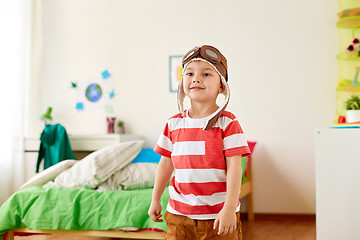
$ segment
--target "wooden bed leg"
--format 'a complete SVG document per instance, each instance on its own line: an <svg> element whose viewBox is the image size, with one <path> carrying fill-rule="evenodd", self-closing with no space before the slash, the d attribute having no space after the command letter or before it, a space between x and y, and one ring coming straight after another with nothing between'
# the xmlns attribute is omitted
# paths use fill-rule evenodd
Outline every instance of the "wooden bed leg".
<svg viewBox="0 0 360 240"><path fill-rule="evenodd" d="M254 219L253 203L253 193L251 192L247 197L248 218L249 221L253 221Z"/></svg>
<svg viewBox="0 0 360 240"><path fill-rule="evenodd" d="M254 219L253 200L253 190L252 173L252 167L250 163L249 167L248 172L250 180L250 186L251 190L248 196L247 197L248 215L248 219L249 221L253 221ZM249 159L250 162L253 159Z"/></svg>
<svg viewBox="0 0 360 240"><path fill-rule="evenodd" d="M14 240L14 234L13 230L10 230L7 234L6 240Z"/></svg>

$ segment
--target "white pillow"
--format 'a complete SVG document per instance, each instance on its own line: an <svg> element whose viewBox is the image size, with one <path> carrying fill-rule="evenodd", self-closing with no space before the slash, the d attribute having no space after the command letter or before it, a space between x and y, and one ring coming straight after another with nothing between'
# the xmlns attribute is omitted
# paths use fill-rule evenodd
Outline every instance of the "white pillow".
<svg viewBox="0 0 360 240"><path fill-rule="evenodd" d="M95 188L106 180L115 172L121 169L130 163L137 155L140 151L144 142L142 139L138 141L133 141L120 143L104 148L92 153L76 163L73 167L64 171L56 177L53 186L57 187L76 188L82 187L89 188Z"/></svg>
<svg viewBox="0 0 360 240"><path fill-rule="evenodd" d="M47 182L55 179L55 177L65 170L73 166L77 161L78 160L64 160L52 166L37 174L31 178L24 184L19 188L21 189L32 186L38 185L42 185Z"/></svg>
<svg viewBox="0 0 360 240"><path fill-rule="evenodd" d="M158 163L148 163L142 162L144 163L132 163L128 165L122 169L116 172L107 180L99 186L98 191L109 190L125 190L136 189L149 188L154 186L154 184Z"/></svg>

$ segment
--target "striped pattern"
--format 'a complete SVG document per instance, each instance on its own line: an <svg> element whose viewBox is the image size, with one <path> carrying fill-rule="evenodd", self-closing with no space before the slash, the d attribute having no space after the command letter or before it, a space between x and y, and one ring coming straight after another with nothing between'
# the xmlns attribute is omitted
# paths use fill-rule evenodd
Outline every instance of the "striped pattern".
<svg viewBox="0 0 360 240"><path fill-rule="evenodd" d="M71 167L76 163L79 162L76 160L64 160L52 166L37 174L30 179L24 184L19 188L21 189L32 186L38 185L42 185L46 183L55 179L57 175L58 175L65 170Z"/></svg>
<svg viewBox="0 0 360 240"><path fill-rule="evenodd" d="M78 187L95 188L107 179L115 172L121 169L127 165L137 156L141 149L144 143L143 139L138 141L130 141L117 144L101 149L90 154L70 168L64 171L55 178L55 187L80 188Z"/></svg>
<svg viewBox="0 0 360 240"><path fill-rule="evenodd" d="M158 164L156 163L148 163L142 162L144 163L132 163L127 165L127 166L116 172L108 179L102 184L98 187L98 191L109 190L123 190L140 189L153 187L156 175L157 168Z"/></svg>
<svg viewBox="0 0 360 240"><path fill-rule="evenodd" d="M175 176L171 179L169 191L170 198L167 210L174 214L185 215L194 219L214 219L223 206L226 196L226 164L225 157L229 157L238 155L247 156L250 152L246 139L238 121L232 113L224 111L213 128L207 131L203 130L209 118L195 119L188 117L185 110L184 116L178 114L170 118L167 122L163 132L153 150L161 155L171 158L175 169ZM238 209L241 207L239 202Z"/></svg>

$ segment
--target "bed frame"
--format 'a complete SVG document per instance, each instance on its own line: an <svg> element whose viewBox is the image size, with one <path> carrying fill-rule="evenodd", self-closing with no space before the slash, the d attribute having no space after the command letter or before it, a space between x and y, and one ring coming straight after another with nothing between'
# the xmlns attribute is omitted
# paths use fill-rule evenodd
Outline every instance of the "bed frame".
<svg viewBox="0 0 360 240"><path fill-rule="evenodd" d="M14 240L14 236L18 234L15 233L23 233L31 235L41 235L45 234L49 235L54 234L58 234L78 236L115 238L124 239L137 239L164 240L166 237L166 233L162 232L158 232L147 230L142 230L134 232L129 232L118 230L97 231L91 230L87 231L65 230L41 230L43 229L35 230L31 230L27 228L16 229L10 230L7 234L6 240ZM248 180L241 187L241 192L238 199L241 199L247 196L247 219L250 221L254 220L253 203L253 190L252 183L251 158L249 158L249 163L247 172L248 176Z"/></svg>

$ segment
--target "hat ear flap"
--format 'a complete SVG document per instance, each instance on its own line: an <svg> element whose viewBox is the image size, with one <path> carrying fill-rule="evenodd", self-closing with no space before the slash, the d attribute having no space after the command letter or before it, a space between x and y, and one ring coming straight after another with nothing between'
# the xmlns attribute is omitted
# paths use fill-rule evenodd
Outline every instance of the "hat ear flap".
<svg viewBox="0 0 360 240"><path fill-rule="evenodd" d="M220 106L216 112L214 112L208 121L206 125L203 129L205 130L209 130L210 129L215 125L217 121L220 117L222 113L228 105L230 97L230 92L228 84L224 78L225 77L221 77L221 80L223 88L222 93L225 97L223 104Z"/></svg>
<svg viewBox="0 0 360 240"><path fill-rule="evenodd" d="M177 100L179 112L183 115L184 113L184 108L183 103L184 105L185 94L183 86L183 78L181 78L181 79L178 86Z"/></svg>

